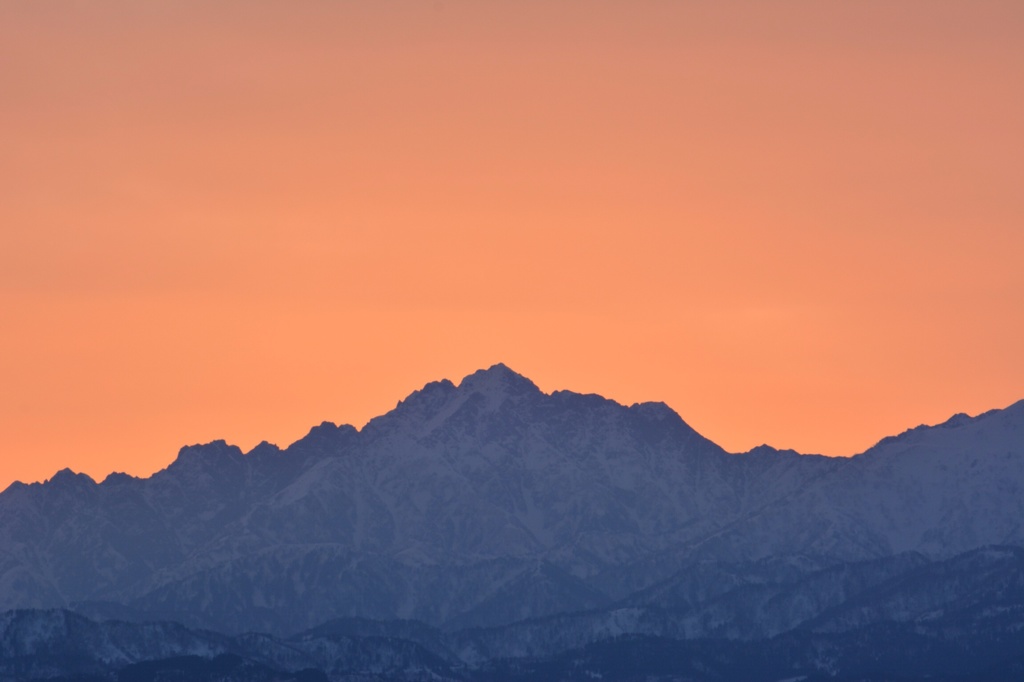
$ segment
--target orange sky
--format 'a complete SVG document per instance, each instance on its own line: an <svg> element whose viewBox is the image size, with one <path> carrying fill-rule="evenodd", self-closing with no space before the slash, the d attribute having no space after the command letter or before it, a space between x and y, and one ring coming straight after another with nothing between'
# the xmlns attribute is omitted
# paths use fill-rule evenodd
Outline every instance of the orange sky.
<svg viewBox="0 0 1024 682"><path fill-rule="evenodd" d="M909 426L1008 405L1024 395L1024 2L512 2L33 2L0 3L0 482L43 479L65 465L101 478L113 469L145 475L169 463L180 445L222 438L248 449L263 438L285 446L324 419L360 425L430 379L454 378L501 360L543 388L597 392L625 403L663 399L704 435L735 451L763 443L834 455L849 455Z"/></svg>

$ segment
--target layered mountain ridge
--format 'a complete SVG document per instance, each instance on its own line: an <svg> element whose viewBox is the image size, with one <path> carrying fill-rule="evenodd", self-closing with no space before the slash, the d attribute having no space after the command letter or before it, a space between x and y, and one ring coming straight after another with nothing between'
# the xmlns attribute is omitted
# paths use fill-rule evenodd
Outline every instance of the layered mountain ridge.
<svg viewBox="0 0 1024 682"><path fill-rule="evenodd" d="M780 682L784 680L836 680L928 682L1011 682L1024 671L1024 548L990 547L935 561L915 553L815 570L799 560L767 560L743 567L710 563L694 567L684 584L648 591L610 608L551 616L493 628L473 628L444 632L420 622L337 619L288 637L256 633L228 635L169 622L132 623L112 618L90 618L65 610L19 610L0 614L0 680L48 679L54 682L157 680L352 682L367 680L493 682L500 680L620 680Z"/></svg>
<svg viewBox="0 0 1024 682"><path fill-rule="evenodd" d="M562 391L547 394L502 364L470 375L457 385L447 380L430 383L360 429L325 422L285 449L263 442L247 453L222 441L185 447L167 468L146 479L113 473L100 483L65 469L43 484L14 484L0 495L0 608L74 608L98 618L167 619L230 633L259 630L289 635L337 618L415 619L444 630L503 627L528 619L672 602L707 606L713 581L700 575L736 576L735 586L755 584L758 565L801 576L854 562L889 561L904 555L937 562L990 545L1024 546L1024 401L972 418L959 415L940 426L914 428L849 459L833 459L759 447L746 454L730 454L696 432L663 403L621 405L601 397Z"/></svg>

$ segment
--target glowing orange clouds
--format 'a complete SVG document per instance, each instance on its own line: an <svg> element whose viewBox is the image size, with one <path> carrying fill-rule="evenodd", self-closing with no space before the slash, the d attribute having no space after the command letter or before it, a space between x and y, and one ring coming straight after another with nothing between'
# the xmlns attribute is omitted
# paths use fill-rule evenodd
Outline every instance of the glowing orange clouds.
<svg viewBox="0 0 1024 682"><path fill-rule="evenodd" d="M1004 406L1024 396L1024 273L1024 89L1024 14L1019 3L667 3L89 3L77 5L5 4L0 11L0 421L5 440L0 480L43 478L65 465L100 477L114 468L142 475L167 463L180 444L222 437L248 448L264 438L286 444L323 419L360 424L424 383L503 361L544 388L599 392L622 401L665 400L703 434L734 450L769 444L849 455L884 435L957 412Z"/></svg>

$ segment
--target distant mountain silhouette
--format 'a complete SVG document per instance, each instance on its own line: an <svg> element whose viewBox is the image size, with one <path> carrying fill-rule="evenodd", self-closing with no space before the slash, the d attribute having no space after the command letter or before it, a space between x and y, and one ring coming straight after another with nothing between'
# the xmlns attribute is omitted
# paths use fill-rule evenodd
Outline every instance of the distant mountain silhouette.
<svg viewBox="0 0 1024 682"><path fill-rule="evenodd" d="M324 423L285 449L263 442L247 454L223 441L185 447L167 468L146 479L113 474L100 483L65 469L43 484L14 484L0 495L0 608L73 609L99 620L163 620L234 634L258 630L284 637L328 622L417 621L443 639L457 660L482 662L496 657L549 656L613 636L755 640L805 629L823 637L885 623L906 623L944 609L974 609L1001 601L991 586L1016 582L1024 536L1024 401L974 418L959 415L942 425L914 428L850 459L807 456L764 446L732 455L699 434L662 402L625 406L598 396L562 391L547 394L503 364L466 376L458 385L446 380L428 384L361 429ZM959 571L957 561L981 561L1004 579L941 581ZM916 591L899 582L911 577L936 588ZM437 640L420 639L416 645L438 656Z"/></svg>
<svg viewBox="0 0 1024 682"><path fill-rule="evenodd" d="M761 561L740 572L711 564L694 570L689 591L676 579L613 608L537 619L495 628L443 632L420 622L339 619L288 637L252 633L230 636L165 622L138 624L109 619L91 619L65 610L17 611L0 615L0 679L116 680L120 682L182 680L230 681L363 682L367 680L492 682L496 680L716 680L725 681L833 680L999 682L1022 679L1024 659L1024 550L1014 547L981 548L940 562L910 554L813 571L794 561ZM704 584L716 595L697 596L700 581L723 577L725 585ZM755 634L764 626L777 633L770 637Z"/></svg>

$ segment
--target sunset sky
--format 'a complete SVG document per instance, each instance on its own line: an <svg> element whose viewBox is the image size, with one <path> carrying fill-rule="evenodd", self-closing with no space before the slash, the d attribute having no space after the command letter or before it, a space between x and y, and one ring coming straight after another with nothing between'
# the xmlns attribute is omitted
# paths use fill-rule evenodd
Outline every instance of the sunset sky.
<svg viewBox="0 0 1024 682"><path fill-rule="evenodd" d="M99 479L115 470L143 476L168 465L181 445L223 438L247 450L263 439L286 446L323 420L361 425L428 381L461 376L500 361L533 379L541 389L600 393L623 403L664 400L701 433L734 452L760 444L847 456L907 427L1000 407L1024 398L1024 2L829 2L476 2L40 2L0 3L0 482L43 480L65 465Z"/></svg>

